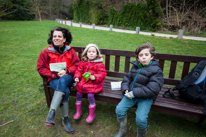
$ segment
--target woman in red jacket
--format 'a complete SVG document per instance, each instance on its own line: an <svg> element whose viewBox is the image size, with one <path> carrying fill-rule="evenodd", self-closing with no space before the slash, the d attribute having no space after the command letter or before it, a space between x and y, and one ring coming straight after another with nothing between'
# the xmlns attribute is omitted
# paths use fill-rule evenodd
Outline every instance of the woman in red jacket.
<svg viewBox="0 0 206 137"><path fill-rule="evenodd" d="M49 35L49 37L48 41L49 47L48 47L41 52L37 61L37 69L40 75L48 78L48 82L53 90L55 91L52 100L48 116L45 124L48 126L54 126L54 120L55 114L59 106L61 106L61 115L63 120L62 122L65 129L68 133L74 133L74 130L69 120L68 113L68 106L69 108L68 100L70 91L68 87L71 87L74 81L73 78L74 73L78 66L79 61L80 61L75 51L72 47L69 46L72 40L72 36L68 29L59 27L53 29Z"/></svg>
<svg viewBox="0 0 206 137"><path fill-rule="evenodd" d="M81 110L82 104L82 95L85 93L89 94L88 95L88 99L90 104L89 107L89 115L86 119L87 124L88 123L91 123L94 119L96 115L95 112L96 105L95 103L95 99L94 97L95 93L98 93L103 91L103 81L106 77L107 72L106 71L103 63L103 59L101 54L98 48L95 44L88 44L82 54L80 65L75 73L74 78L75 82L77 82L75 89L78 91L76 95L76 104L75 102L76 108L76 112L73 118L75 119L79 119L82 113L82 108Z"/></svg>

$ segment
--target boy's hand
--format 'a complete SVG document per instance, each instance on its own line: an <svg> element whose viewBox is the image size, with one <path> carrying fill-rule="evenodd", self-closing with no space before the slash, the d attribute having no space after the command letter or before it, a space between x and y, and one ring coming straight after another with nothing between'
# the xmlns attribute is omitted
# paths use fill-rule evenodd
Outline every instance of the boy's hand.
<svg viewBox="0 0 206 137"><path fill-rule="evenodd" d="M127 98L132 99L132 97L126 95ZM127 91L126 89L125 94L129 93L128 89Z"/></svg>
<svg viewBox="0 0 206 137"><path fill-rule="evenodd" d="M95 80L95 76L93 75L92 74L89 78L91 79L89 80Z"/></svg>
<svg viewBox="0 0 206 137"><path fill-rule="evenodd" d="M74 82L75 80L75 82L79 82L79 78L75 78Z"/></svg>
<svg viewBox="0 0 206 137"><path fill-rule="evenodd" d="M132 99L132 97L128 97L127 95L127 98Z"/></svg>

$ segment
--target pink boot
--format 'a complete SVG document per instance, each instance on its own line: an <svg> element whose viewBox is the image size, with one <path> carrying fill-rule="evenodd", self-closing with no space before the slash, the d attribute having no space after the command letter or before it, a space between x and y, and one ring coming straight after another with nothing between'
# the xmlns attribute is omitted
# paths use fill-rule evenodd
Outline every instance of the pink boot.
<svg viewBox="0 0 206 137"><path fill-rule="evenodd" d="M74 116L73 115L73 119L77 119L76 120L80 118L82 113L82 102L78 104L76 103L75 102L76 108L76 112Z"/></svg>
<svg viewBox="0 0 206 137"><path fill-rule="evenodd" d="M89 116L86 118L86 122L89 123L93 122L94 119L96 115L95 111L96 105L96 103L94 107L93 105L92 108L89 104Z"/></svg>

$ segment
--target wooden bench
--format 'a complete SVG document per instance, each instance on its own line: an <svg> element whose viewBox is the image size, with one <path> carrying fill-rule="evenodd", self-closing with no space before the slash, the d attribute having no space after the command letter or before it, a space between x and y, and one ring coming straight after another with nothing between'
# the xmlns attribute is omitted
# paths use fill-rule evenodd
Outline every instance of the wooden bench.
<svg viewBox="0 0 206 137"><path fill-rule="evenodd" d="M164 85L161 90L156 100L153 104L151 110L154 111L167 114L183 117L192 119L199 120L201 116L203 107L199 104L192 104L182 99L179 95L178 91L175 91L175 95L177 98L177 100L166 98L162 96L164 92L168 90L172 86L177 85L179 80L188 74L189 71L201 60L206 60L206 57L195 56L181 55L167 54L157 53L155 58L159 60L160 66L164 73ZM135 56L134 51L115 50L109 49L100 49L102 54L104 55L104 62L107 72L107 77L104 82L104 92L99 93L95 95L95 99L98 101L106 102L115 104L119 103L123 96L121 91L117 91L111 90L111 82L116 82L121 81L124 76L128 73L131 67L129 61L135 60ZM50 107L51 100L54 92L48 84L47 82L47 78L43 77L43 83L48 107ZM73 47L80 57L84 47ZM71 88L70 96L76 96L76 92L74 88ZM86 94L82 97L86 98ZM177 77L178 74L180 78L176 78Z"/></svg>

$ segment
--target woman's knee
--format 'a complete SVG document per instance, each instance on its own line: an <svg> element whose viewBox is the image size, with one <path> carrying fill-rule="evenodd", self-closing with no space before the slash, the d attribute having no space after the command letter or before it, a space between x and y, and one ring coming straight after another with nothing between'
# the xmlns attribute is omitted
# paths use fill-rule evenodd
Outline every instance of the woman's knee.
<svg viewBox="0 0 206 137"><path fill-rule="evenodd" d="M73 85L71 84L75 81L73 81L73 77L70 75L66 75L59 78L59 83L67 85Z"/></svg>
<svg viewBox="0 0 206 137"><path fill-rule="evenodd" d="M64 84L66 84L66 80L64 78L60 78L59 81L59 83Z"/></svg>
<svg viewBox="0 0 206 137"><path fill-rule="evenodd" d="M57 79L53 79L49 81L49 84L53 90L56 90L58 81Z"/></svg>
<svg viewBox="0 0 206 137"><path fill-rule="evenodd" d="M65 94L69 96L70 92L70 89L67 87L65 91Z"/></svg>

